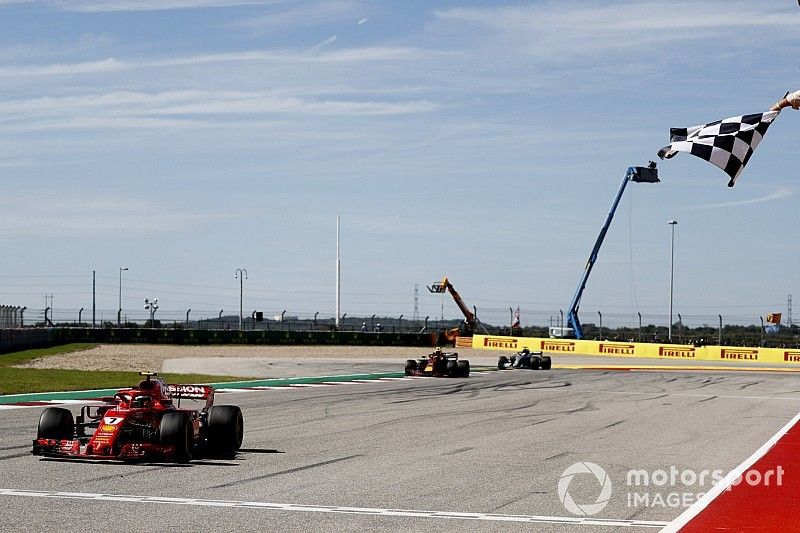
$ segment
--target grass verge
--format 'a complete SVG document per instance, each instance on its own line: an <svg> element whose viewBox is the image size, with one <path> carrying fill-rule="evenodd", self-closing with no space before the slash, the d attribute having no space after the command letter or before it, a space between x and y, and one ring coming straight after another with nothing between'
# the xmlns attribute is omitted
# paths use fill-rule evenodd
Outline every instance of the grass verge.
<svg viewBox="0 0 800 533"><path fill-rule="evenodd" d="M70 344L50 348L28 350L0 355L0 395L25 393L129 387L136 384L141 378L137 372L93 371L85 371L69 369L52 369L20 368L14 367L29 360L59 354L70 353L94 348L96 344ZM246 380L248 378L199 374L160 374L167 382L180 383L204 383Z"/></svg>

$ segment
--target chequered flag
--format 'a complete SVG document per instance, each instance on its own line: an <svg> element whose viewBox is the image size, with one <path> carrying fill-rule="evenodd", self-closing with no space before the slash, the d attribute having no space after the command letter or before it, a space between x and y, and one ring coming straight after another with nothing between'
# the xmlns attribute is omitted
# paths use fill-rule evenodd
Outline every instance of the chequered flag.
<svg viewBox="0 0 800 533"><path fill-rule="evenodd" d="M679 152L686 152L710 162L724 171L731 177L727 187L733 187L736 181L772 122L781 111L771 111L729 118L703 125L694 126L689 128L671 128L670 133L671 144L661 149L658 154L661 159L672 158Z"/></svg>

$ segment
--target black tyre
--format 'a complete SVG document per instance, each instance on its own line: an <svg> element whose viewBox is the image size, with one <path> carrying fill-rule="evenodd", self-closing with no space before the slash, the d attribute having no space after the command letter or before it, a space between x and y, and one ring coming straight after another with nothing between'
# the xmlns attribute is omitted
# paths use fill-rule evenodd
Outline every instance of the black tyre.
<svg viewBox="0 0 800 533"><path fill-rule="evenodd" d="M551 369L552 361L550 356L543 356L541 360L541 369L544 370L549 370Z"/></svg>
<svg viewBox="0 0 800 533"><path fill-rule="evenodd" d="M470 368L469 361L465 360L461 360L463 361L458 361L458 368L460 372L460 376L463 377L467 377L469 376Z"/></svg>
<svg viewBox="0 0 800 533"><path fill-rule="evenodd" d="M509 359L505 356L500 356L498 362L498 369L501 370L505 369L507 364L508 364Z"/></svg>
<svg viewBox="0 0 800 533"><path fill-rule="evenodd" d="M441 376L447 375L447 360L437 360L433 362L433 367L432 371L434 375Z"/></svg>
<svg viewBox="0 0 800 533"><path fill-rule="evenodd" d="M405 369L405 375L412 375L417 370L418 366L417 361L412 359L408 359L410 360L406 360Z"/></svg>
<svg viewBox="0 0 800 533"><path fill-rule="evenodd" d="M191 423L187 414L183 412L176 411L165 413L162 418L159 429L159 442L163 445L174 446L175 450L175 461L183 463L190 461L192 457L192 444L193 436Z"/></svg>
<svg viewBox="0 0 800 533"><path fill-rule="evenodd" d="M531 356L529 362L529 368L536 370L541 368L542 366L542 362L541 358L533 356Z"/></svg>
<svg viewBox="0 0 800 533"><path fill-rule="evenodd" d="M210 453L220 456L230 456L240 449L243 438L243 418L241 410L238 406L227 405L211 406L208 413L208 445Z"/></svg>
<svg viewBox="0 0 800 533"><path fill-rule="evenodd" d="M457 361L453 360L447 360L447 373L448 377L458 377L460 372Z"/></svg>
<svg viewBox="0 0 800 533"><path fill-rule="evenodd" d="M48 407L43 410L38 423L37 438L61 440L71 440L74 436L74 419L70 410L56 407Z"/></svg>

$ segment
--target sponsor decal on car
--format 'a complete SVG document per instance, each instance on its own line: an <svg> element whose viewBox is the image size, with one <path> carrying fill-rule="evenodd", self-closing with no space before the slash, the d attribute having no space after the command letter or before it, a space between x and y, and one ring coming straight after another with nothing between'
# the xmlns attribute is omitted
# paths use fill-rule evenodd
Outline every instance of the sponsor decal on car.
<svg viewBox="0 0 800 533"><path fill-rule="evenodd" d="M210 393L212 387L208 387L200 385L175 385L171 384L167 386L170 393L176 397L189 398L206 398Z"/></svg>

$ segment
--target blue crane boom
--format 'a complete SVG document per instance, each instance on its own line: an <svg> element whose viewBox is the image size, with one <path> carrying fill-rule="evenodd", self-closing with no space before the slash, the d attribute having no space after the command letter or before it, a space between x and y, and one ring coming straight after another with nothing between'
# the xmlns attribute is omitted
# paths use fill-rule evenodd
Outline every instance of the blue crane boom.
<svg viewBox="0 0 800 533"><path fill-rule="evenodd" d="M578 315L580 303L587 281L595 263L599 252L623 193L629 181L644 183L655 183L659 182L656 164L651 161L647 167L629 167L622 181L604 224L598 236L585 267L583 274L570 304L567 316L567 326L573 329L576 339L583 339L583 330Z"/></svg>

